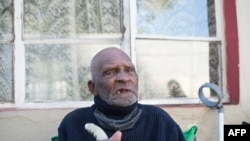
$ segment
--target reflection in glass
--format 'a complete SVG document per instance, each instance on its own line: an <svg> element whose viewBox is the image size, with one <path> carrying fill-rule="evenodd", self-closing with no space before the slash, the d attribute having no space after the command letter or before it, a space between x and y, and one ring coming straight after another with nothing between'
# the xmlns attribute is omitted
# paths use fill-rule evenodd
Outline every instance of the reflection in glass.
<svg viewBox="0 0 250 141"><path fill-rule="evenodd" d="M13 52L12 54L13 49L13 45L11 44L0 44L0 102L4 102L13 101L13 64L12 66L13 60L12 61L13 56Z"/></svg>
<svg viewBox="0 0 250 141"><path fill-rule="evenodd" d="M144 80L141 85L141 98L157 98L166 97L166 92L169 97L197 97L197 87L206 82L214 83L220 86L222 85L220 62L220 53L221 41L214 42L212 41L202 43L198 41L190 42L176 41L174 44L169 41L152 41L138 40L137 53L138 64L141 76L140 78ZM215 4L214 0L192 0L188 1L182 0L137 0L137 35L153 35L151 36L147 36L153 38L158 36L179 37L217 37L216 27ZM194 68L196 63L198 63L201 68ZM198 54L189 54L189 52L201 52ZM194 73L195 69L199 69L199 73ZM170 74L176 75L177 78L171 76ZM154 67L150 67L150 63L154 65ZM200 59L191 59L192 58L198 57ZM176 79L181 76L182 80ZM172 51L177 51L173 54L171 54ZM170 62L173 66L168 66ZM147 70L151 68L152 72ZM169 80L161 80L164 79L169 78ZM186 58L182 55L186 54ZM151 85L153 84L157 84L157 86ZM210 93L213 97L213 92ZM176 71L169 71L174 69Z"/></svg>
<svg viewBox="0 0 250 141"><path fill-rule="evenodd" d="M215 30L215 19L214 4L213 0L154 0L137 0L137 30L138 34L143 35L160 35L169 36L192 37L210 37L216 35L209 34L209 30Z"/></svg>
<svg viewBox="0 0 250 141"><path fill-rule="evenodd" d="M194 42L162 41L153 40L149 41L143 40L138 40L136 46L137 44L137 61L138 71L140 82L140 99L154 99L174 97L179 97L198 98L197 92L199 87L204 83L209 81L209 44L205 42Z"/></svg>

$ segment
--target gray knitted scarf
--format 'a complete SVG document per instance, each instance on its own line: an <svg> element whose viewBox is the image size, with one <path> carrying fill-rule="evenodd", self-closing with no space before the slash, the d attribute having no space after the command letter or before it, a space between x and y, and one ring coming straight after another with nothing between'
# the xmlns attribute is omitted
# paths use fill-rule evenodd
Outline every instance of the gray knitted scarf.
<svg viewBox="0 0 250 141"><path fill-rule="evenodd" d="M142 111L140 108L135 107L130 113L123 118L121 119L113 119L109 118L106 116L101 112L97 109L95 109L94 114L97 120L102 127L107 129L114 130L124 130L133 128L133 127L139 118Z"/></svg>

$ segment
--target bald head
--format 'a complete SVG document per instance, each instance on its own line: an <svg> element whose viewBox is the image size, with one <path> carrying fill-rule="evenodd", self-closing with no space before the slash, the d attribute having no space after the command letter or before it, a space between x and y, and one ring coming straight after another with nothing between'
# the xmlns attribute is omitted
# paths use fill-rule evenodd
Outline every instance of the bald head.
<svg viewBox="0 0 250 141"><path fill-rule="evenodd" d="M130 57L124 52L120 49L115 47L108 47L110 48L106 48L102 50L95 55L91 61L90 68L92 78L94 81L97 74L98 74L98 70L100 70L100 68L104 62L111 61L111 62L115 60L116 59L123 58L129 61L131 61Z"/></svg>

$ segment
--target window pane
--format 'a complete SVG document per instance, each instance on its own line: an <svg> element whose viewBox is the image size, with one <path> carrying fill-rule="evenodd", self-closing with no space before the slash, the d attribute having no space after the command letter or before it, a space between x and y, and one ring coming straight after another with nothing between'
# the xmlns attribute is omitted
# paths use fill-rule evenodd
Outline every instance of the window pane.
<svg viewBox="0 0 250 141"><path fill-rule="evenodd" d="M46 44L25 44L26 76L26 101L72 101L89 100L93 97L89 92L87 86L87 82L90 78L89 67L90 60L94 55L98 51L103 48L110 45L80 45Z"/></svg>
<svg viewBox="0 0 250 141"><path fill-rule="evenodd" d="M4 1L0 1L0 40L12 40L13 38L13 5L11 0L2 0Z"/></svg>
<svg viewBox="0 0 250 141"><path fill-rule="evenodd" d="M138 34L149 35L163 35L167 36L198 37L208 37L215 36L215 22L214 1L212 0L154 0L137 0L137 30Z"/></svg>
<svg viewBox="0 0 250 141"><path fill-rule="evenodd" d="M203 42L190 42L182 41L184 42L177 41L137 40L136 42L137 60L138 72L140 80L140 99L154 99L176 97L180 97L185 96L189 98L198 98L198 90L200 86L206 82L209 82L209 43Z"/></svg>
<svg viewBox="0 0 250 141"><path fill-rule="evenodd" d="M11 44L0 44L0 102L4 102L13 101L13 64L12 66L13 60L12 61L13 56L13 45Z"/></svg>
<svg viewBox="0 0 250 141"><path fill-rule="evenodd" d="M14 99L13 94L13 44L11 43L3 43L5 44L0 44L0 102L13 102ZM13 4L12 0L2 0L4 1L0 1L0 40L9 42L9 41L13 40Z"/></svg>
<svg viewBox="0 0 250 141"><path fill-rule="evenodd" d="M122 16L121 0L65 0L24 0L24 37L29 39L36 38L73 38L78 37L82 34L99 33L120 33L121 29L121 14Z"/></svg>

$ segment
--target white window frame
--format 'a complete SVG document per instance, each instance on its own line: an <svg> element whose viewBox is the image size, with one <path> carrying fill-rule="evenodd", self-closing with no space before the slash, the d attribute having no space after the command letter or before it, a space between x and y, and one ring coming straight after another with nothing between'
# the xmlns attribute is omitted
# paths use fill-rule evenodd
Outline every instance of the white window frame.
<svg viewBox="0 0 250 141"><path fill-rule="evenodd" d="M25 54L24 43L37 43L43 41L35 40L23 40L22 36L23 28L22 22L23 14L23 8L24 0L13 0L14 12L14 32L15 36L14 43L14 75L13 79L14 87L14 103L1 103L0 108L10 108L33 109L61 108L71 108L84 107L92 105L94 101L83 101L61 102L42 103L30 102L25 102ZM193 38L167 37L159 36L155 37L145 36L140 36L136 34L136 0L123 0L124 20L124 24L126 28L123 37L121 48L132 58L132 62L136 65L136 60L135 41L138 39L148 39L153 38L161 40L169 40L200 41L217 41L222 42L222 58L226 58L223 56L225 53L224 40L223 21L221 20L223 16L223 0L215 0L215 8L217 25L217 37L209 38ZM201 103L200 99L194 99L186 98L182 99L172 98L174 99L158 100L146 100L138 101L141 103L158 105L187 104L192 104ZM57 40L56 42L61 43L75 43L90 44L96 41L94 37L86 36L86 40ZM110 37L110 40L107 41L107 37L100 41L98 37L98 42L104 42L102 43L111 42L117 42L122 37L118 36ZM56 40L47 40L48 43L55 43ZM225 83L226 79L224 75L222 82ZM223 63L221 67L225 68L225 63ZM226 85L223 86L224 93L226 88ZM223 70L223 74L226 74L225 70ZM225 60L221 61L225 62Z"/></svg>
<svg viewBox="0 0 250 141"><path fill-rule="evenodd" d="M130 18L131 24L131 48L132 60L136 65L136 61L135 42L138 39L147 39L164 40L168 41L172 40L177 41L195 41L206 42L210 41L217 42L221 42L221 46L220 48L222 55L221 53L222 62L220 67L225 68L226 68L225 59L225 55L224 57L225 51L225 38L223 32L224 34L224 30L223 24L224 26L223 20L222 20L224 16L223 5L223 0L214 0L215 4L216 25L216 33L217 31L216 37L181 37L163 36L159 36L141 35L137 35L136 26L137 28L136 21L136 13L137 9L136 4L136 0L130 0L130 5L131 13ZM170 98L172 99L152 100L141 100L140 102L145 104L164 105L186 104L198 104L202 103L200 99L198 98ZM223 85L222 89L223 92L227 92L226 89L226 75L220 76L220 78L222 78ZM227 96L223 98L223 102L229 102L228 93L223 94ZM226 74L226 72L224 68L222 74ZM198 94L198 89L197 91L197 96Z"/></svg>

